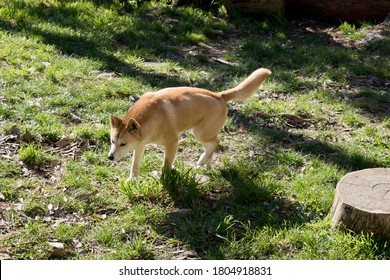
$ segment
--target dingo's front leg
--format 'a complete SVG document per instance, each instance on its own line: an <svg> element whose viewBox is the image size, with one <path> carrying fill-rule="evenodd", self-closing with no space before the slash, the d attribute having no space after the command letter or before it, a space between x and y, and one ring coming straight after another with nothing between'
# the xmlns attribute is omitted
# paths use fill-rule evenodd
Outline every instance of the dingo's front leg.
<svg viewBox="0 0 390 280"><path fill-rule="evenodd" d="M134 150L133 154L133 158L130 175L129 179L134 179L138 177L141 161L142 157L144 153L145 147L144 145L140 145Z"/></svg>
<svg viewBox="0 0 390 280"><path fill-rule="evenodd" d="M173 163L175 159L177 151L178 145L178 141L176 141L169 144L164 145L164 160L163 169L167 169L169 170L173 168Z"/></svg>

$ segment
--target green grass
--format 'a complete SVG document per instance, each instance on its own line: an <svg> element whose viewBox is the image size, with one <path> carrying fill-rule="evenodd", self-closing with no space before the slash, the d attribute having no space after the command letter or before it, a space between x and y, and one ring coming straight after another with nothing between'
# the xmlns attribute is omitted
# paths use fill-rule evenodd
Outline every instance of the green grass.
<svg viewBox="0 0 390 280"><path fill-rule="evenodd" d="M369 26L370 25L365 23L360 26L361 27L356 27L356 25L352 23L353 24L351 24L347 22L343 22L340 26L339 28L342 33L346 34L349 39L354 40L358 40L363 38L364 37Z"/></svg>
<svg viewBox="0 0 390 280"><path fill-rule="evenodd" d="M175 8L153 1L125 8L116 1L0 1L0 180L1 206L0 252L14 259L175 259L179 250L181 255L207 259L390 259L390 251L386 240L346 230L332 230L330 212L337 182L348 172L371 167L390 167L390 145L389 96L390 64L387 37L371 41L363 48L347 48L334 42L326 32L309 32L298 24L279 19L228 18L187 7ZM220 135L221 142L211 168L193 168L203 148L189 133L182 138L174 171L161 170L163 150L155 145L148 146L141 167L141 177L136 181L127 182L131 160L129 155L117 164L106 159L109 148L109 114L123 115L142 93L172 86L196 86L218 91L232 87L258 67L269 67L273 72L258 95L246 102L230 104L228 123ZM372 25L343 23L334 29L345 34L345 40L357 41L363 38ZM315 120L313 124L299 125L281 116L265 119L258 115L259 111L271 114L287 113ZM62 242L65 250L64 255L54 256L49 242ZM229 63L220 63L212 58L218 58Z"/></svg>
<svg viewBox="0 0 390 280"><path fill-rule="evenodd" d="M37 166L41 165L50 161L51 156L44 151L40 145L30 144L32 145L25 145L21 146L18 152L20 160L25 164L31 166Z"/></svg>

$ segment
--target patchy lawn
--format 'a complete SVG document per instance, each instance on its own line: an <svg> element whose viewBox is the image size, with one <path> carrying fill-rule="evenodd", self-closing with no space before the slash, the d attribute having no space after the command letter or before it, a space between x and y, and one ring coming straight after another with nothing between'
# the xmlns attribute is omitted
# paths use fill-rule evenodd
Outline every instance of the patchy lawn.
<svg viewBox="0 0 390 280"><path fill-rule="evenodd" d="M97 1L0 1L0 206L0 259L354 259L390 259L388 242L369 235L330 230L330 213L336 184L341 177L350 171L374 167L390 167L390 27L383 24L355 26L345 22L337 26L311 21L285 21L274 19L230 19L190 8L173 8L152 2L126 13L119 4L101 4ZM234 86L258 67L267 67L273 72L259 93L249 100L230 104L229 120L220 135L221 143L211 168L193 168L202 151L201 145L187 132L181 140L175 172L160 173L163 152L159 146L150 145L144 156L139 181L126 183L129 172L130 156L117 164L107 160L109 145L109 114L124 115L130 106L145 92L171 86L195 86L220 91Z"/></svg>

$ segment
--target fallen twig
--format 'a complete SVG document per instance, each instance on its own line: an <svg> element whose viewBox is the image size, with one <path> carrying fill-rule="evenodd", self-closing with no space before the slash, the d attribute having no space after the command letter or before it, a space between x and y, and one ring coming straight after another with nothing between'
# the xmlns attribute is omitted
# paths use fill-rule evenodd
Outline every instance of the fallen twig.
<svg viewBox="0 0 390 280"><path fill-rule="evenodd" d="M212 60L219 63L226 65L235 67L239 65L236 63L230 62L219 58L213 57L210 59Z"/></svg>
<svg viewBox="0 0 390 280"><path fill-rule="evenodd" d="M286 113L270 114L263 112L257 112L256 115L257 116L264 118L282 117L285 118L289 119L291 125L292 124L298 126L305 126L313 124L316 124L317 122L316 120L312 119L305 118L298 116Z"/></svg>

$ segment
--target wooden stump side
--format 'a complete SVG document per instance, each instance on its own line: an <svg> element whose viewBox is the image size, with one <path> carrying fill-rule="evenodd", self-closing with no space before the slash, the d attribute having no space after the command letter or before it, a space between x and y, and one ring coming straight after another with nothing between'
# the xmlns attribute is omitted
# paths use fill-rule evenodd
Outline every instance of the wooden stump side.
<svg viewBox="0 0 390 280"><path fill-rule="evenodd" d="M332 19L338 22L343 21L356 21L369 20L374 18L381 19L385 18L390 10L390 0L373 0L369 1L353 0L224 0L223 3L227 10L237 9L247 14L252 14L254 15L261 14L277 16L283 16L285 15L295 17L305 16L318 17L324 17L328 19Z"/></svg>
<svg viewBox="0 0 390 280"><path fill-rule="evenodd" d="M337 228L342 223L345 227L357 233L373 233L378 236L390 237L390 169L382 168L368 169L350 173L343 177L336 186L336 193L332 208L332 228Z"/></svg>
<svg viewBox="0 0 390 280"><path fill-rule="evenodd" d="M260 14L278 16L284 16L284 0L224 0L223 4L228 11L232 9L238 9L243 12L247 14Z"/></svg>
<svg viewBox="0 0 390 280"><path fill-rule="evenodd" d="M337 20L355 21L368 20L374 18L384 18L390 12L390 0L373 0L369 1L353 0L285 0L286 5L285 9L288 14L297 16L300 15L323 16Z"/></svg>

